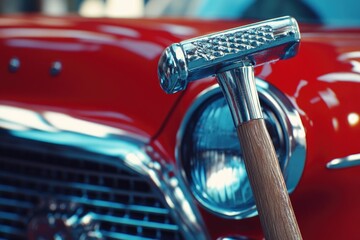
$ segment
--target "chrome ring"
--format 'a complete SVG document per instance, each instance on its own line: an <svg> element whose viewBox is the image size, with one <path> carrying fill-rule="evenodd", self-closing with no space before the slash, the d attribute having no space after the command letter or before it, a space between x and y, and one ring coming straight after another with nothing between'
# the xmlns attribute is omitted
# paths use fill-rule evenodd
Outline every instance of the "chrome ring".
<svg viewBox="0 0 360 240"><path fill-rule="evenodd" d="M275 87L261 79L256 78L256 85L261 102L267 103L267 105L276 116L281 126L281 129L283 133L283 138L285 149L284 159L282 162L282 170L286 185L289 193L293 192L300 180L304 169L306 157L306 146L305 131L300 116L298 112L287 97ZM175 152L177 163L182 174L181 174L190 189L191 188L182 165L181 154L182 143L185 133L187 127L190 122L193 115L198 108L211 98L215 97L222 94L221 90L218 84L214 84L200 93L196 98L187 112L180 126L177 136L177 143ZM246 209L235 211L228 211L219 212L219 209L211 206L205 202L192 191L191 191L197 200L207 209L214 213L223 217L241 219L251 217L257 215L257 211L255 205Z"/></svg>

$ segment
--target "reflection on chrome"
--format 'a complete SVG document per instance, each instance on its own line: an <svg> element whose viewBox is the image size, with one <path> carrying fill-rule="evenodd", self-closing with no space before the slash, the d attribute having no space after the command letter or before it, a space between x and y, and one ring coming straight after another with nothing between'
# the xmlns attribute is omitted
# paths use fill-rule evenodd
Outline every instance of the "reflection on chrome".
<svg viewBox="0 0 360 240"><path fill-rule="evenodd" d="M167 208L185 239L207 239L208 237L200 215L185 185L182 181L179 173L175 171L173 166L162 159L158 153L139 138L124 131L108 126L76 118L63 113L51 111L36 111L19 107L2 104L0 107L0 129L2 137L9 136L14 139L23 139L32 140L25 146L19 145L18 148L23 147L32 148L31 144L50 144L63 153L69 152L76 155L76 151L88 153L93 156L95 162L105 163L116 167L121 166L129 168L147 179L164 201ZM97 220L106 217L112 221L116 221L110 216L95 215L92 216ZM87 201L85 198L77 198L76 202ZM132 206L140 211L141 206ZM112 161L116 159L119 161Z"/></svg>
<svg viewBox="0 0 360 240"><path fill-rule="evenodd" d="M188 201L183 201L181 204L181 209L183 209L183 210L189 221L194 224L197 224L197 218L194 214L192 210L192 208ZM180 184L178 180L174 178L172 178L171 181L172 184L171 184L174 188L174 195L175 195L177 199L186 199L186 197L180 187Z"/></svg>
<svg viewBox="0 0 360 240"><path fill-rule="evenodd" d="M187 235L185 233L185 239L189 238L190 239L208 239L208 236L199 213L197 211L192 200L191 193L186 190L187 188L186 184L183 182L179 172L175 171L173 166L167 165L167 168L163 167L152 171L157 174L156 175L164 178L161 178L153 176L153 182L158 182L158 186L162 191L164 195L166 201L169 207L174 210L177 209L177 211L174 211L174 216L178 222L183 228L183 230ZM160 162L164 162L159 156L151 147L147 147L146 152L156 160L158 160L157 165ZM151 173L147 173L151 176L154 175ZM145 175L149 170L145 169L146 171Z"/></svg>
<svg viewBox="0 0 360 240"><path fill-rule="evenodd" d="M327 165L326 165L328 169L338 169L350 167L360 166L360 154L354 154L342 158L338 158L334 159L327 163Z"/></svg>

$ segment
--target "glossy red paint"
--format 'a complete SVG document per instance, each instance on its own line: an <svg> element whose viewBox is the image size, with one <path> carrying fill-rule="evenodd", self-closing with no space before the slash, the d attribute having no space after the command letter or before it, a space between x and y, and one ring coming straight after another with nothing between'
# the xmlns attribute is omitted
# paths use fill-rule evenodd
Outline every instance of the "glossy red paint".
<svg viewBox="0 0 360 240"><path fill-rule="evenodd" d="M136 20L86 19L78 17L54 18L36 16L10 17L0 18L0 103L39 109L53 109L93 121L101 122L124 129L144 137L170 162L175 164L176 135L186 111L199 93L216 82L213 78L191 83L185 92L167 96L159 87L156 71L159 54L168 45L183 39L245 24L244 22L219 22L165 19L159 20L150 19ZM360 234L358 223L360 219L360 194L358 190L360 186L360 167L331 170L326 168L326 164L331 160L360 152L360 121L354 121L360 114L360 105L357 99L360 89L360 31L352 30L345 31L324 29L318 26L303 26L302 43L298 56L292 59L257 68L257 76L266 80L286 94L300 113L306 131L307 151L306 165L301 181L291 197L304 239L356 239ZM262 238L259 222L256 217L244 220L225 220L211 214L199 206L212 238L233 235L240 235L258 239ZM48 72L53 61L61 61L63 69L59 75L51 76ZM16 56L21 62L20 70L13 73L8 71L9 60Z"/></svg>
<svg viewBox="0 0 360 240"><path fill-rule="evenodd" d="M86 112L87 117L131 126L140 134L148 137L156 133L179 95L167 96L159 87L156 70L159 53L171 42L180 39L164 31L160 24L146 24L142 21L123 21L120 25L119 20L104 20L85 19L77 17L69 18L48 18L37 16L32 17L9 17L0 19L0 51L2 56L0 60L1 101L15 102L59 108L65 111L70 109L75 112ZM18 58L21 65L18 71L13 73L8 71L9 60L15 57ZM50 76L50 67L56 60L62 63L62 72L56 76Z"/></svg>

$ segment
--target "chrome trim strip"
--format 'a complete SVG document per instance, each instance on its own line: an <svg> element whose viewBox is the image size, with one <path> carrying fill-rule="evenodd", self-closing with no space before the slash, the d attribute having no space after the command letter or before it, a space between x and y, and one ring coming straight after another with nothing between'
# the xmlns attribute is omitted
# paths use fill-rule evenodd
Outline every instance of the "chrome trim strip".
<svg viewBox="0 0 360 240"><path fill-rule="evenodd" d="M22 146L25 147L37 148L36 144L46 143L56 145L56 147L63 150L64 154L69 154L67 150L71 149L74 155L77 148L79 152L84 152L94 154L95 159L90 160L105 162L112 165L119 166L125 166L147 178L163 198L173 217L185 239L209 239L201 216L192 199L191 195L182 181L180 175L172 165L161 159L152 158L149 154L160 156L153 149L140 140L125 136L122 130L92 122L81 120L62 113L42 111L38 112L29 108L25 109L10 105L0 105L1 109L0 114L0 129L3 133L0 138L7 137L25 139L34 141L34 146ZM115 162L105 158L100 160L95 157L101 155L112 157L116 157L119 161ZM11 189L4 186L6 191L16 191L16 189ZM4 141L3 144L15 144Z"/></svg>
<svg viewBox="0 0 360 240"><path fill-rule="evenodd" d="M326 167L329 169L338 169L351 167L360 166L360 153L351 155L341 158L337 158L330 161L326 164Z"/></svg>
<svg viewBox="0 0 360 240"><path fill-rule="evenodd" d="M294 191L301 178L304 169L306 157L306 137L304 128L299 114L288 98L276 88L262 79L256 78L256 86L260 100L264 101L272 108L279 119L284 133L288 137L284 139L286 147L286 153L287 157L282 170L288 191L290 193ZM191 117L198 108L207 100L218 94L219 95L223 94L218 84L214 84L200 93L196 98L187 112L180 126L177 136L177 144L175 152L177 162L183 178L186 183L187 181L181 165L180 152L182 139L185 133L185 130L191 119ZM257 215L256 205L247 209L235 215L233 211L224 213L220 216L239 219L248 218Z"/></svg>

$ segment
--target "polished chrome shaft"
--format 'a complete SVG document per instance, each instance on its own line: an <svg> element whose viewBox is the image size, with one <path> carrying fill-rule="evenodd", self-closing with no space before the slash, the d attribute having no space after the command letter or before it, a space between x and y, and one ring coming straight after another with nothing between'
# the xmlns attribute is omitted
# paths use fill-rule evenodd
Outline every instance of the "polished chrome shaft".
<svg viewBox="0 0 360 240"><path fill-rule="evenodd" d="M256 66L269 62L292 57L297 53L300 37L299 29L296 20L290 17L282 17L211 34L173 44L165 49L159 61L158 72L161 85L165 92L170 93L174 93L185 89L188 82L192 81L216 74L219 70L238 62L247 61Z"/></svg>
<svg viewBox="0 0 360 240"><path fill-rule="evenodd" d="M259 99L256 88L253 65L247 63L241 63L234 66L230 66L220 70L217 76L218 82L227 101L236 127L243 123L247 122L254 119L259 119L263 118L262 110L261 109Z"/></svg>

